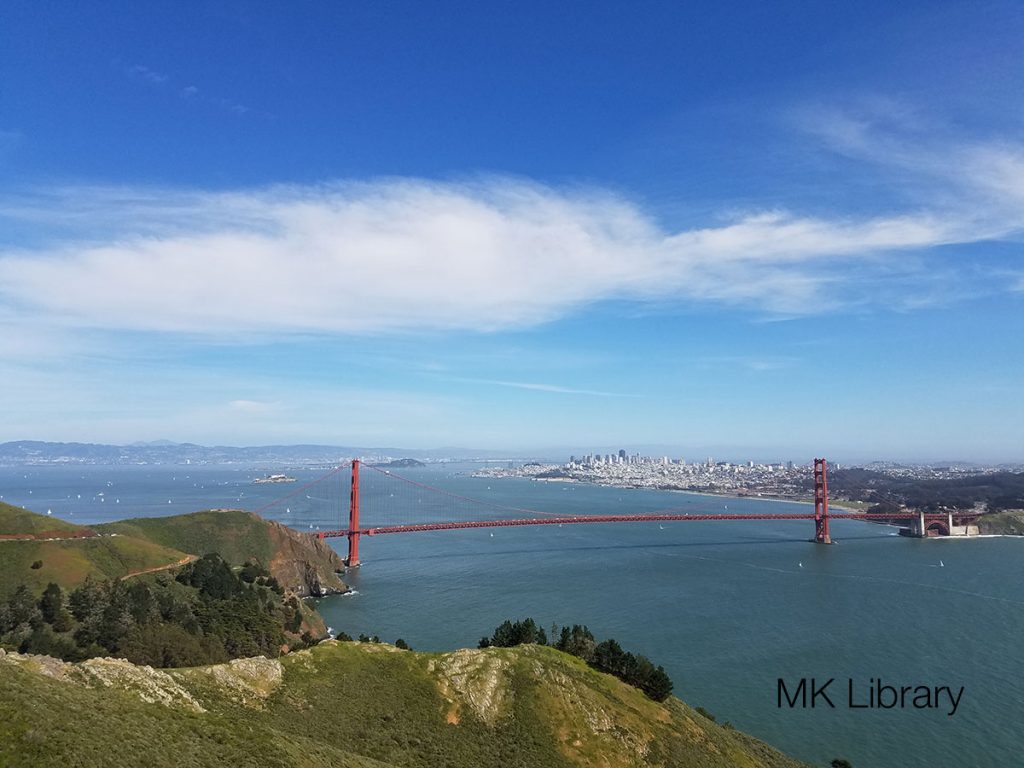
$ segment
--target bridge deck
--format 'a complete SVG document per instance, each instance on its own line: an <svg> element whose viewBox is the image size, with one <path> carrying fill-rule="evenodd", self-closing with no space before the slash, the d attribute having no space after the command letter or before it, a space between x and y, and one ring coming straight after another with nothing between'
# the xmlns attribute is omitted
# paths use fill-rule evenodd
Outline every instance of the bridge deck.
<svg viewBox="0 0 1024 768"><path fill-rule="evenodd" d="M814 520L816 515L807 513L724 514L648 514L626 515L592 515L574 516L429 523L361 528L350 531L346 529L323 531L317 535L321 538L344 537L352 533L363 535L376 535L427 531L548 525L592 524L599 523L704 521L773 521ZM904 512L883 515L849 512L829 513L829 519L845 519L882 522L917 519L918 513ZM931 514L925 516L925 520L947 520L947 515Z"/></svg>

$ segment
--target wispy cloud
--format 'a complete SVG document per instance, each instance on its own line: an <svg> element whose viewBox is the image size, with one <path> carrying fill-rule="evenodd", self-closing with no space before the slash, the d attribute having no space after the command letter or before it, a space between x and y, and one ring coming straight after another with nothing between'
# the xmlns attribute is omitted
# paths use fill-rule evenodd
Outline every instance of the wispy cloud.
<svg viewBox="0 0 1024 768"><path fill-rule="evenodd" d="M445 377L446 381L474 383L559 394L578 395L619 398L637 398L641 395L575 388L543 383L522 382L464 377Z"/></svg>
<svg viewBox="0 0 1024 768"><path fill-rule="evenodd" d="M875 216L809 216L782 209L752 212L682 231L669 231L633 202L603 190L560 189L500 177L464 183L401 179L219 192L155 189L68 188L26 199L0 201L0 216L61 233L59 242L31 251L0 252L0 302L26 315L94 327L207 334L320 332L350 334L436 330L490 331L537 326L591 303L615 299L659 306L721 304L790 317L889 300L885 286L899 280L903 307L915 307L910 285L918 284L929 305L939 293L927 252L932 247L1016 235L1024 225L1024 148L1003 143L935 148L931 155L909 148L886 134L869 142L867 127L832 129L851 151L872 151L871 159L928 179L938 191L932 204ZM946 171L935 153L962 159L966 167Z"/></svg>
<svg viewBox="0 0 1024 768"><path fill-rule="evenodd" d="M140 64L136 64L127 68L127 73L133 77L141 79L153 85L163 85L167 83L169 79L167 75Z"/></svg>
<svg viewBox="0 0 1024 768"><path fill-rule="evenodd" d="M211 99L211 102L222 109L239 115L243 115L252 111L249 107L236 101L218 97Z"/></svg>
<svg viewBox="0 0 1024 768"><path fill-rule="evenodd" d="M1024 202L1024 144L1001 137L978 138L957 135L940 122L891 100L876 100L856 109L821 106L801 109L798 120L802 128L822 140L832 150L889 171L892 177L908 187L919 184L926 202L940 206L967 206L979 231L987 224L996 234L1004 229L1009 218L1015 231L1021 231Z"/></svg>
<svg viewBox="0 0 1024 768"><path fill-rule="evenodd" d="M778 371L793 368L801 363L801 359L791 356L718 356L698 358L694 361L696 365L706 368L723 367L740 368L755 372L763 372Z"/></svg>
<svg viewBox="0 0 1024 768"><path fill-rule="evenodd" d="M175 88L182 100L203 103L237 115L243 115L254 112L250 107L235 100L202 92L199 87L193 84L188 84L184 86L176 86L172 78L168 75L141 64L134 64L126 67L125 71L131 78L143 81L153 86L161 88Z"/></svg>

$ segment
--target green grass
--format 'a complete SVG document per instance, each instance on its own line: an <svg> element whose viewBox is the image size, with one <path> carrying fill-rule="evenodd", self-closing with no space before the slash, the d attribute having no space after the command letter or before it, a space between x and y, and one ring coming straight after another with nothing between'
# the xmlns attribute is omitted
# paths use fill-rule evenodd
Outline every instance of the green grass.
<svg viewBox="0 0 1024 768"><path fill-rule="evenodd" d="M51 679L4 664L0 676L0 764L12 768L43 766L107 766L111 768L135 768L140 765L191 768L226 765L277 768L302 765L371 768L371 764L324 745L263 728L243 717L240 721L233 713L198 714L143 702L137 696L115 689L93 689Z"/></svg>
<svg viewBox="0 0 1024 768"><path fill-rule="evenodd" d="M88 529L47 515L41 515L19 507L0 502L0 534L24 534L37 535L44 534L67 535L81 532Z"/></svg>
<svg viewBox="0 0 1024 768"><path fill-rule="evenodd" d="M40 541L30 540L0 541L0 598L8 595L21 583L27 584L34 592L40 592L52 581L67 590L78 586L89 576L100 579L119 578L134 572L175 564L187 555L183 553L148 541L119 536L57 541ZM35 562L41 562L41 568L31 568Z"/></svg>
<svg viewBox="0 0 1024 768"><path fill-rule="evenodd" d="M601 766L667 766L797 768L800 764L750 737L707 720L673 697L660 705L612 677L594 671L575 658L546 647L525 646L455 655L388 651L386 646L328 642L311 650L282 656L283 682L275 690L272 679L260 685L270 694L265 701L242 704L203 667L170 673L207 711L201 714L142 701L129 691L48 678L0 659L0 766L190 766L279 766L375 768L473 768ZM489 723L479 717L466 695L477 695L492 682L501 694L499 703L487 710ZM450 665L467 661L459 694L452 691ZM449 664L448 677L439 670Z"/></svg>
<svg viewBox="0 0 1024 768"><path fill-rule="evenodd" d="M105 533L117 532L123 535L146 539L170 548L197 555L216 552L229 562L239 564L254 557L266 564L271 560L274 550L268 522L251 513L239 510L205 511L168 517L131 519L96 526L96 530Z"/></svg>
<svg viewBox="0 0 1024 768"><path fill-rule="evenodd" d="M34 592L40 592L52 581L65 589L77 587L89 576L102 579L122 577L133 572L170 565L187 556L182 551L140 538L118 535L48 541L41 539L16 539L0 540L0 598L6 597L21 583L27 584ZM0 502L0 533L42 536L70 536L100 529L89 529Z"/></svg>

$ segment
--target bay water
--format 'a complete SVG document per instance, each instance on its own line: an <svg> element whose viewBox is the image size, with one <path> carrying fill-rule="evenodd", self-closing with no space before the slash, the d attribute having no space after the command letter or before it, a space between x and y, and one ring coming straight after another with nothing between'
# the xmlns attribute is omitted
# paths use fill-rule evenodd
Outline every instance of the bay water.
<svg viewBox="0 0 1024 768"><path fill-rule="evenodd" d="M362 537L362 567L345 575L355 593L318 599L317 606L334 630L405 640L417 650L439 651L474 645L503 619L532 617L544 626L580 623L665 667L679 697L797 757L821 766L841 756L857 767L1019 766L1024 748L1024 656L1018 651L1024 628L1024 539L916 540L899 537L892 527L833 520L834 547L811 544L811 521L635 523L483 529ZM4 501L82 524L227 507L254 509L291 490L290 485L252 485L266 467L131 466L0 467L0 495ZM810 507L787 502L472 476L473 466L449 464L399 470L405 477L488 502L573 515L649 512L677 506L689 512L807 512ZM328 490L320 485L264 512L303 531L344 527L348 493L343 472ZM965 688L955 715L944 696L936 709L849 709L848 680L854 681L856 703L865 703L874 679L886 685ZM836 708L792 709L777 698L780 677L792 691L801 679L836 680L828 689ZM373 510L385 507L386 484L367 483L363 489L364 523L377 524ZM323 470L287 469L301 483L323 474ZM422 519L443 519L443 511L424 510ZM345 540L332 540L344 555Z"/></svg>

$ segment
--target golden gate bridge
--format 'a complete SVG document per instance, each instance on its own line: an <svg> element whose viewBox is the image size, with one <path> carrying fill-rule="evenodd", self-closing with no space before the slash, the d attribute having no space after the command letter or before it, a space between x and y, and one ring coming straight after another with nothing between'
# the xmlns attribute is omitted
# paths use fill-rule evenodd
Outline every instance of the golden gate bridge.
<svg viewBox="0 0 1024 768"><path fill-rule="evenodd" d="M687 512L681 507L645 512L614 514L569 514L512 506L459 494L393 473L390 469L370 465L356 459L258 508L255 512L262 513L298 497L312 498L306 492L350 468L351 478L347 527L314 532L320 538L346 538L348 546L346 565L353 568L360 564L359 547L362 536L450 530L610 523L730 521L814 521L813 543L832 544L829 520L841 519L889 523L899 520L910 521L912 536L949 535L955 519L961 520L977 518L977 513L949 512L943 514L908 511L880 514L829 511L828 499L827 460L815 458L814 463L814 512L752 513L721 513ZM361 497L361 475L366 470L391 489L373 495L376 508L371 516L382 522L370 526L360 521L366 510ZM488 513L488 517L468 515L467 508ZM341 503L336 504L336 513L341 516Z"/></svg>

